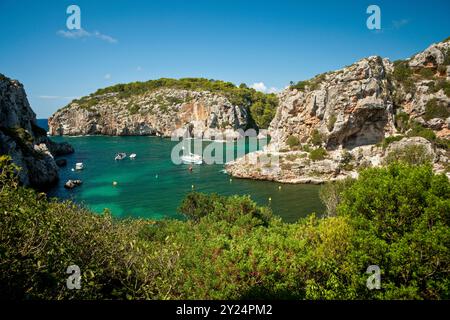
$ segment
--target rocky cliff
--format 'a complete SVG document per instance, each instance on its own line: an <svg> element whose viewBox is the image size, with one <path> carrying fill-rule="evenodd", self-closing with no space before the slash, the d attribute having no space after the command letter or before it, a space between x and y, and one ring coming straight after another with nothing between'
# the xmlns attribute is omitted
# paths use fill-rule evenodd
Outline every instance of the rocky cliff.
<svg viewBox="0 0 450 320"><path fill-rule="evenodd" d="M161 84L156 80L145 83L134 83L126 85L118 85L112 88L102 89L95 93L81 99L72 101L69 105L55 113L49 120L50 134L55 135L137 135L182 136L187 131L195 137L208 139L221 134L226 134L228 138L239 138L239 129L257 128L249 113L250 101L243 99L234 99L235 91L241 94L240 98L246 98L240 91L249 89L241 89L225 83L199 79L207 89L202 89L193 81L166 79L170 85ZM210 87L214 88L215 82L226 87L227 93L222 90L206 90Z"/></svg>
<svg viewBox="0 0 450 320"><path fill-rule="evenodd" d="M407 60L393 62L376 56L363 59L350 66L337 71L319 75L312 79L294 84L279 94L279 106L269 129L272 138L271 142L266 149L230 163L226 166L228 172L237 177L274 180L283 182L302 183L317 183L357 175L358 168L379 165L386 161L390 151L397 152L388 147L391 142L402 146L417 145L432 159L437 171L448 171L450 125L450 41L445 41L433 45ZM272 158L272 162L258 161L268 157Z"/></svg>
<svg viewBox="0 0 450 320"><path fill-rule="evenodd" d="M58 181L58 168L53 157L73 152L72 147L66 143L60 144L54 142L47 138L46 131L36 125L36 116L29 104L23 85L15 80L11 80L0 73L0 155L10 155L14 163L22 168L19 173L21 182L25 185L30 185L36 187L44 187Z"/></svg>

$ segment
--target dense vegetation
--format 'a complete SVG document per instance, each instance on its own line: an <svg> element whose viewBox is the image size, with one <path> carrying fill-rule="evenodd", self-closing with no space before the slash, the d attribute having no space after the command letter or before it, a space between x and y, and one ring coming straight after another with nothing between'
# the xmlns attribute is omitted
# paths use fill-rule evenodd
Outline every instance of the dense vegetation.
<svg viewBox="0 0 450 320"><path fill-rule="evenodd" d="M293 224L288 224L273 216L269 208L259 207L247 197L228 197L190 193L180 206L180 212L186 216L186 221L172 220L155 221L141 220L116 220L107 212L101 215L95 215L73 203L50 200L44 195L18 185L14 168L4 156L0 161L0 298L59 299L77 298L90 299L129 299L232 298L357 299L450 299L450 184L446 176L433 174L430 165L412 166L402 163L395 163L386 168L368 169L362 172L359 179L327 185L321 195L329 210L328 217L320 218L312 215ZM67 267L74 264L80 267L82 275L80 291L66 289ZM381 269L381 290L369 290L366 286L368 265L378 265Z"/></svg>
<svg viewBox="0 0 450 320"><path fill-rule="evenodd" d="M247 107L259 128L267 128L274 116L278 104L278 100L275 94L266 94L247 87L245 84L241 84L239 87L230 82L201 78L184 78L180 79L162 78L155 80L151 80L144 82L133 82L125 84L119 84L97 90L95 93L77 100L71 101L78 103L84 108L89 109L98 104L101 96L107 96L113 94L120 98L126 99L135 96L140 95L163 88L180 89L196 91L208 91L222 95L229 99L232 104ZM136 107L129 112L136 112Z"/></svg>
<svg viewBox="0 0 450 320"><path fill-rule="evenodd" d="M326 78L327 73L322 73L309 80L304 80L296 82L298 83L291 82L290 87L291 90L295 89L300 91L311 90L315 90L319 89L321 84Z"/></svg>

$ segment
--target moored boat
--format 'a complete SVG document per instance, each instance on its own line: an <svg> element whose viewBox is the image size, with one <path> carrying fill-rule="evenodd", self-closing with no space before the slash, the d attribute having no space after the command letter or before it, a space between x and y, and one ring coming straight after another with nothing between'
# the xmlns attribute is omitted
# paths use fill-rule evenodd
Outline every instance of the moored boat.
<svg viewBox="0 0 450 320"><path fill-rule="evenodd" d="M75 168L75 170L83 170L84 168L84 167L83 163L79 162L80 163L76 163Z"/></svg>
<svg viewBox="0 0 450 320"><path fill-rule="evenodd" d="M125 158L127 156L126 153L119 153L115 156L115 160L121 160Z"/></svg>
<svg viewBox="0 0 450 320"><path fill-rule="evenodd" d="M200 164L204 163L203 162L202 156L196 154L190 153L187 155L185 155L181 156L181 160L186 163Z"/></svg>

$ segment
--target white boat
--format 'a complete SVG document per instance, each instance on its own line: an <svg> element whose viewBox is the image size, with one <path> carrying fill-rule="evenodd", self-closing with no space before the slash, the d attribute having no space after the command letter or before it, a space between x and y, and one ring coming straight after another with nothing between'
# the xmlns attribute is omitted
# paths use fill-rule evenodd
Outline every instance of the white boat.
<svg viewBox="0 0 450 320"><path fill-rule="evenodd" d="M81 163L76 163L75 168L75 170L83 170L84 168L84 167L83 163L79 162Z"/></svg>
<svg viewBox="0 0 450 320"><path fill-rule="evenodd" d="M187 155L185 155L181 156L181 160L186 163L201 164L203 163L203 160L201 156L196 154L190 153Z"/></svg>
<svg viewBox="0 0 450 320"><path fill-rule="evenodd" d="M126 153L119 153L115 156L115 160L121 160L125 158L127 156Z"/></svg>
<svg viewBox="0 0 450 320"><path fill-rule="evenodd" d="M135 159L137 155L134 153L129 156L130 158L131 159Z"/></svg>

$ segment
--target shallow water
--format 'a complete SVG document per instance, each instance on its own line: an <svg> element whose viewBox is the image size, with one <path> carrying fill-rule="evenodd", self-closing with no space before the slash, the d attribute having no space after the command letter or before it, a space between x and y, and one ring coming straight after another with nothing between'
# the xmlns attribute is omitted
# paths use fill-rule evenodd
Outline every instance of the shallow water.
<svg viewBox="0 0 450 320"><path fill-rule="evenodd" d="M79 203L83 203L96 212L102 212L104 208L109 208L115 216L125 217L130 216L157 219L166 217L179 218L176 210L186 194L192 190L192 185L196 191L211 193L215 192L224 195L248 195L259 204L271 206L274 213L282 217L284 221L291 222L312 212L323 213L323 207L318 196L319 187L314 185L287 185L271 182L231 178L223 170L223 165L193 165L193 171L189 172L188 165L174 165L170 158L172 149L177 143L169 139L156 137L115 137L91 136L89 137L51 137L56 141L66 141L73 145L77 152L64 158L68 160L68 166L60 169L60 183L48 192L50 196L72 199ZM82 179L83 186L67 191L63 186L68 179ZM134 160L127 158L121 161L115 161L114 157L117 152L136 153L138 157ZM84 162L85 170L71 172L77 162ZM205 145L219 142L204 142ZM117 186L113 186L113 181L117 181Z"/></svg>

